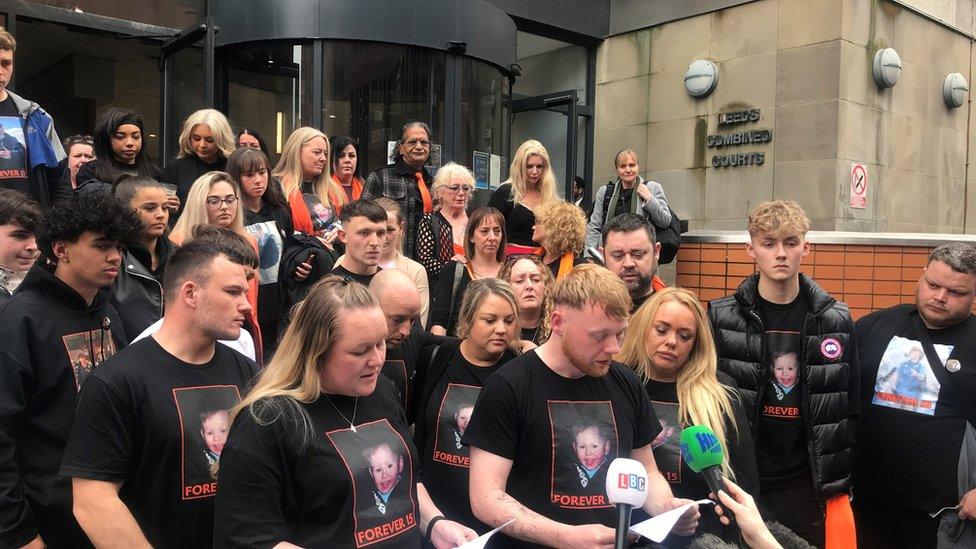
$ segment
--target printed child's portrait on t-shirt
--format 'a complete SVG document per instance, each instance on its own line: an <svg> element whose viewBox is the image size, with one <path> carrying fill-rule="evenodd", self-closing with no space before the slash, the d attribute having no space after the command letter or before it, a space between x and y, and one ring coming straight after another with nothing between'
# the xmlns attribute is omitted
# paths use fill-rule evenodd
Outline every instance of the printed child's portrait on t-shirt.
<svg viewBox="0 0 976 549"><path fill-rule="evenodd" d="M872 404L934 416L938 402L941 385L936 377L920 342L895 335L890 341L881 359L878 370ZM937 344L933 346L943 365L952 352L954 346Z"/></svg>
<svg viewBox="0 0 976 549"><path fill-rule="evenodd" d="M619 444L612 407L610 401L594 402L548 401L553 443L553 472L551 486L551 501L556 506L574 509L589 509L606 507L610 505L606 495L606 473L610 462L617 457Z"/></svg>
<svg viewBox="0 0 976 549"><path fill-rule="evenodd" d="M363 547L396 537L412 529L415 525L416 519L413 495L413 467L411 455L404 440L392 427L386 419L356 426L356 432L349 428L328 432L327 437L335 447L345 465L354 485L354 540L357 547Z"/></svg>
<svg viewBox="0 0 976 549"><path fill-rule="evenodd" d="M259 255L259 284L268 284L277 282L280 260L282 255L283 245L282 237L275 221L266 221L249 225L244 228L255 238L258 245Z"/></svg>
<svg viewBox="0 0 976 549"><path fill-rule="evenodd" d="M214 497L216 488L216 471L230 426L229 410L241 401L238 387L231 385L216 386L173 388L173 394L181 424L182 438L182 479L181 496L183 500Z"/></svg>
<svg viewBox="0 0 976 549"><path fill-rule="evenodd" d="M81 387L93 369L106 359L112 357L116 351L115 344L111 333L103 330L96 330L64 335L62 339L76 383L76 390L80 391Z"/></svg>
<svg viewBox="0 0 976 549"><path fill-rule="evenodd" d="M322 203L318 196L310 194L303 194L303 199L310 214L314 230L317 232L326 232L332 229L337 219L335 212L330 206Z"/></svg>
<svg viewBox="0 0 976 549"><path fill-rule="evenodd" d="M480 392L480 387L449 383L440 405L437 418L435 442L433 460L464 468L469 467L469 448L462 443L462 438L469 422L474 412L474 406Z"/></svg>
<svg viewBox="0 0 976 549"><path fill-rule="evenodd" d="M800 367L799 354L802 343L799 333L779 331L767 331L768 360L767 358L769 387L775 401L784 401L797 386L800 373Z"/></svg>
<svg viewBox="0 0 976 549"><path fill-rule="evenodd" d="M681 483L680 427L678 419L678 403L652 401L652 406L662 428L661 431L651 444L657 466L667 481L674 483Z"/></svg>
<svg viewBox="0 0 976 549"><path fill-rule="evenodd" d="M0 179L21 178L27 177L26 167L25 142L24 134L20 118L12 116L0 116Z"/></svg>

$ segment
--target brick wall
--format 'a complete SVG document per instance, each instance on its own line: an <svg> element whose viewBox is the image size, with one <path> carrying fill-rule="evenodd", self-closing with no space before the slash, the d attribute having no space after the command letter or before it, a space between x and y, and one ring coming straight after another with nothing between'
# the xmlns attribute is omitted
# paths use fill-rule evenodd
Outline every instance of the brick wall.
<svg viewBox="0 0 976 549"><path fill-rule="evenodd" d="M801 272L814 277L820 285L838 299L847 303L855 320L868 313L900 303L913 303L918 279L932 247L921 246L857 245L822 244L811 243L811 253L802 261ZM742 243L683 243L676 260L675 284L695 291L703 303L732 293L744 278L755 271L753 259L749 258Z"/></svg>

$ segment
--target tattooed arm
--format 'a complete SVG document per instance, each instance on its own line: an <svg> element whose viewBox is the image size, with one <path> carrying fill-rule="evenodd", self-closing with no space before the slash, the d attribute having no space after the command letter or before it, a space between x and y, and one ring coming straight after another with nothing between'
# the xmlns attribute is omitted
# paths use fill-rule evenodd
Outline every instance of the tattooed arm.
<svg viewBox="0 0 976 549"><path fill-rule="evenodd" d="M497 527L514 518L518 519L503 529L502 533L514 538L548 546L567 547L613 547L615 533L613 529L597 524L573 526L551 520L529 509L505 492L512 461L472 446L470 450L469 490L472 509L477 518L492 527Z"/></svg>

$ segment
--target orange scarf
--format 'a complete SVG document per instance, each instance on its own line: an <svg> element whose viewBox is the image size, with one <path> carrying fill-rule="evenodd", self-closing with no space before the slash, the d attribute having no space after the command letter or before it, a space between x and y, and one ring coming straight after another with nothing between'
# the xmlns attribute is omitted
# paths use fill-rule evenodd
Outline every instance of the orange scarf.
<svg viewBox="0 0 976 549"><path fill-rule="evenodd" d="M559 258L559 265L555 279L558 280L566 276L574 268L575 256L574 252L566 252ZM540 256L540 258L545 256L545 248L539 247L534 250L534 253Z"/></svg>
<svg viewBox="0 0 976 549"><path fill-rule="evenodd" d="M342 206L348 201L346 196L334 196L335 191L330 188L329 197L338 217L341 213ZM357 200L361 198L363 190L363 180L352 176L351 182L352 200ZM336 175L337 174L332 174L333 181L343 190L343 194L345 195L345 191L344 187Z"/></svg>
<svg viewBox="0 0 976 549"><path fill-rule="evenodd" d="M315 234L311 217L303 198L300 189L296 188L288 195L288 200L292 218L294 230L309 235Z"/></svg>

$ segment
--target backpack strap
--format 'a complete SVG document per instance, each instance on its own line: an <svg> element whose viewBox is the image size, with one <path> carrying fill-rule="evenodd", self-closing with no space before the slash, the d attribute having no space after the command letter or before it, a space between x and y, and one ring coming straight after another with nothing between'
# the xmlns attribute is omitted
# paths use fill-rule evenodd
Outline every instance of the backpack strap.
<svg viewBox="0 0 976 549"><path fill-rule="evenodd" d="M602 220L601 229L606 226L608 218L608 214L610 205L613 197L614 187L614 182L610 181L605 186L605 191L603 199L602 208L603 206L602 213L603 218Z"/></svg>
<svg viewBox="0 0 976 549"><path fill-rule="evenodd" d="M448 319L448 324L453 320L456 303L459 284L464 271L464 267L461 263L457 262L455 264L454 277L452 286L451 297Z"/></svg>

